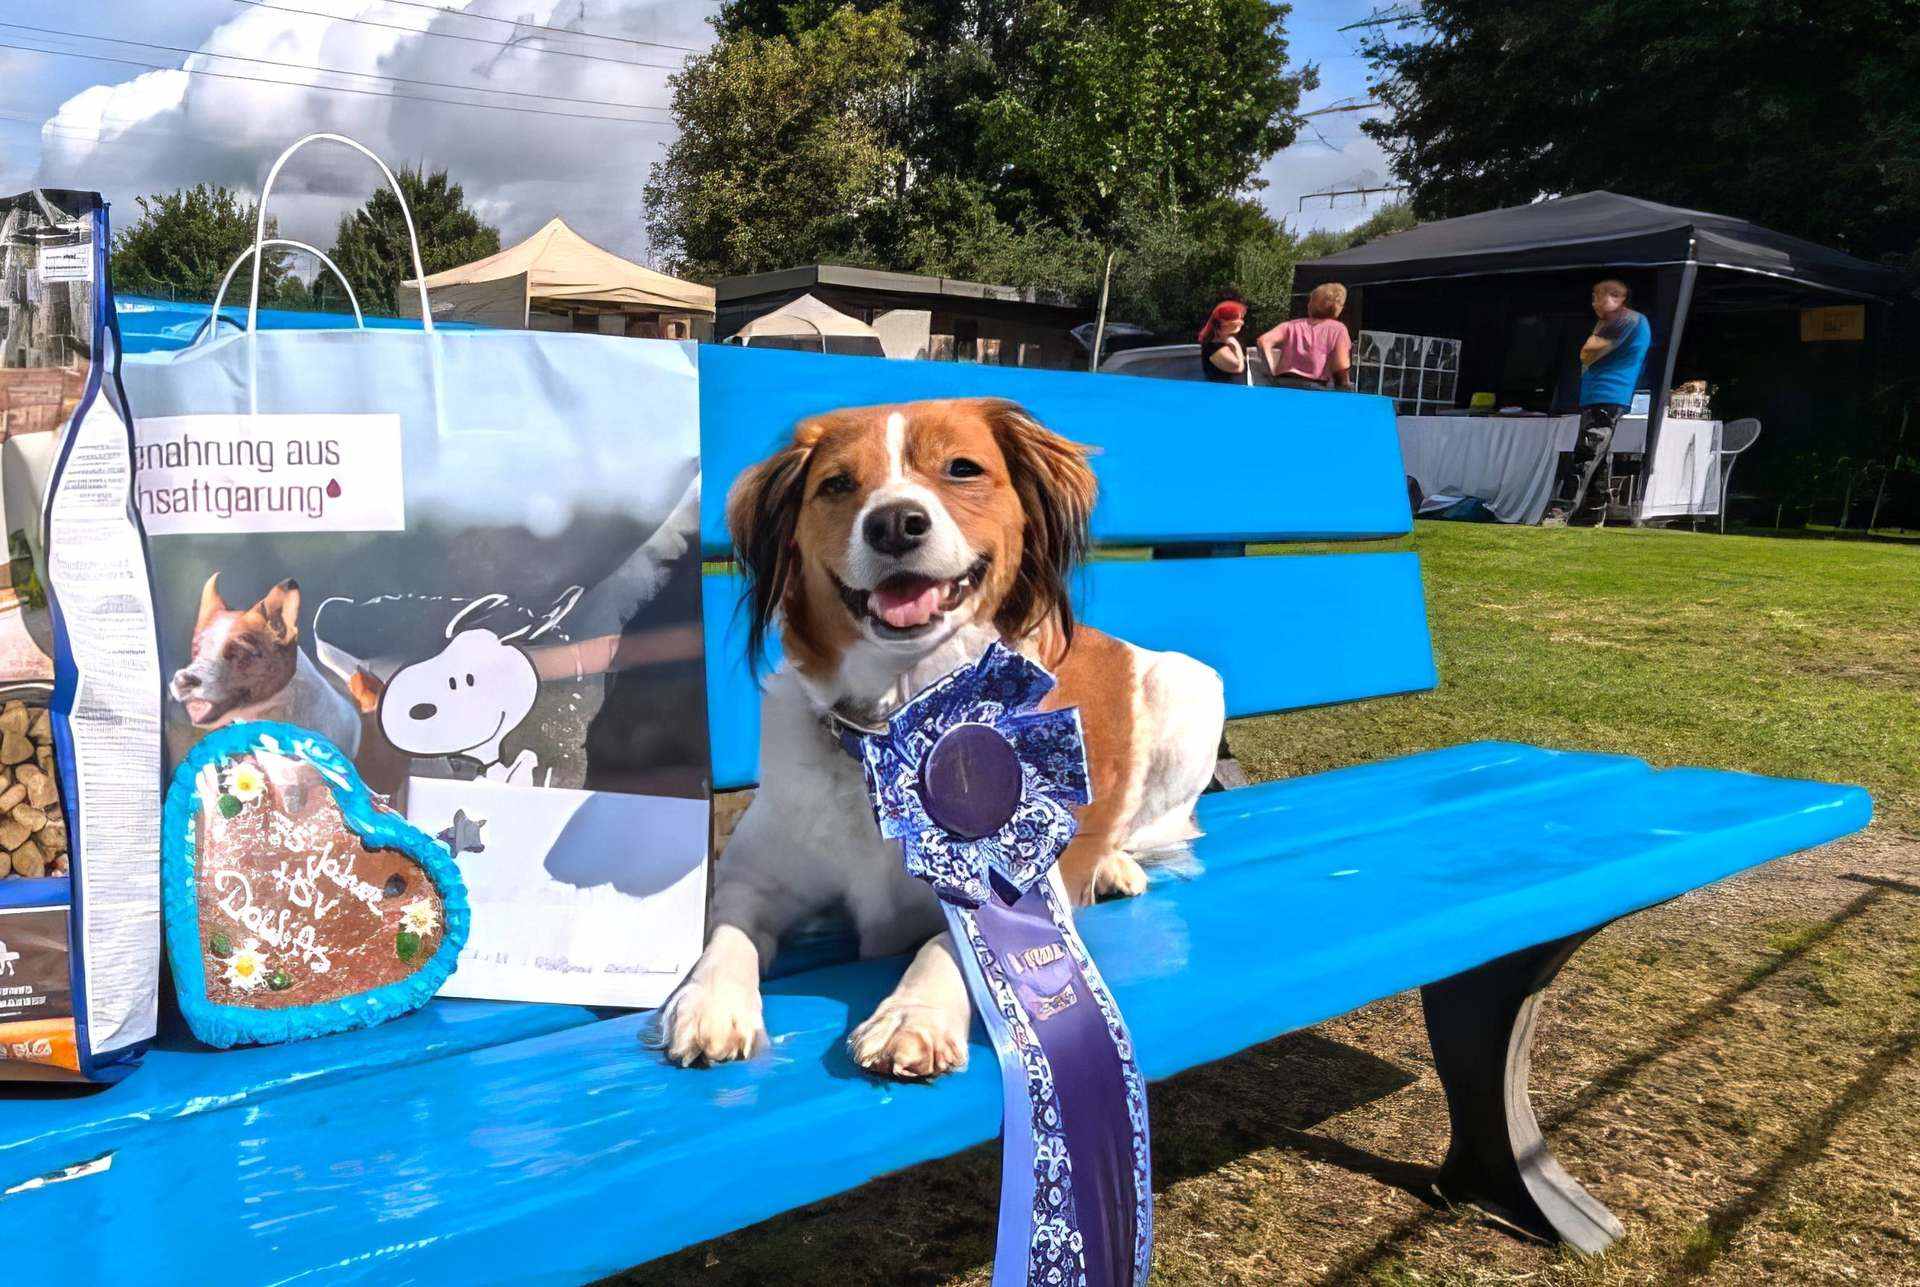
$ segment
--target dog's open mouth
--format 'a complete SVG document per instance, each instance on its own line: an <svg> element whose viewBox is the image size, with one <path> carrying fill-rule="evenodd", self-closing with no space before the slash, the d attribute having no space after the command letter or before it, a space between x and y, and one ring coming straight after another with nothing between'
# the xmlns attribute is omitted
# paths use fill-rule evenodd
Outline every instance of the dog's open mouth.
<svg viewBox="0 0 1920 1287"><path fill-rule="evenodd" d="M214 702L198 698L184 700L182 704L191 722L196 726L204 726L207 721L214 713Z"/></svg>
<svg viewBox="0 0 1920 1287"><path fill-rule="evenodd" d="M983 555L960 577L942 580L912 573L899 573L885 579L870 590L852 589L835 577L835 585L849 611L883 637L905 639L928 632L969 597L978 587L990 561Z"/></svg>

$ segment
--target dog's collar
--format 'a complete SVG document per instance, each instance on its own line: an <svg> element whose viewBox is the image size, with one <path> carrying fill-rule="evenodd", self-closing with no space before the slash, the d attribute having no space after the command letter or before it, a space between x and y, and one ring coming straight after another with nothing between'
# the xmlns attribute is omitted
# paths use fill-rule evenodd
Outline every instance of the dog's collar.
<svg viewBox="0 0 1920 1287"><path fill-rule="evenodd" d="M859 762L863 759L861 745L867 737L884 736L887 731L885 727L873 727L858 723L840 714L837 710L829 709L823 714L821 722L828 735L849 756Z"/></svg>

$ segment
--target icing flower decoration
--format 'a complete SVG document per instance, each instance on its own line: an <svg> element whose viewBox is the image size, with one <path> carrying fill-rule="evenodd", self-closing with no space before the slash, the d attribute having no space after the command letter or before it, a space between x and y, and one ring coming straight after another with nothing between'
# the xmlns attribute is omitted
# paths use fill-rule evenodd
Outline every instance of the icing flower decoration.
<svg viewBox="0 0 1920 1287"><path fill-rule="evenodd" d="M230 771L228 785L229 793L243 803L249 803L259 799L266 789L266 777L257 765L249 762L241 762Z"/></svg>
<svg viewBox="0 0 1920 1287"><path fill-rule="evenodd" d="M1004 902L1012 903L1044 877L1077 829L1070 809L1092 798L1078 710L1037 711L1033 708L1056 686L1051 673L997 641L974 663L929 686L892 716L886 728L855 739L883 837L901 840L906 872L928 882L944 901L972 908L986 903L998 885Z"/></svg>
<svg viewBox="0 0 1920 1287"><path fill-rule="evenodd" d="M401 911L401 924L403 929L413 934L423 936L432 932L438 925L438 916L431 902L425 899L417 899L405 905Z"/></svg>
<svg viewBox="0 0 1920 1287"><path fill-rule="evenodd" d="M263 954L258 951L258 939L249 939L228 958L224 976L227 983L242 991L250 991L265 980L266 964Z"/></svg>

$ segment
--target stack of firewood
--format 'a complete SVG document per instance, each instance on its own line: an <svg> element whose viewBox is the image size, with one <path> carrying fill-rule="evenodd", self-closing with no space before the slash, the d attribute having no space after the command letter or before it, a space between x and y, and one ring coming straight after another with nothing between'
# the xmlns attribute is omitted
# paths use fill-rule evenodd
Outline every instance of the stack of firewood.
<svg viewBox="0 0 1920 1287"><path fill-rule="evenodd" d="M52 730L48 711L14 700L0 707L0 878L62 876L68 873L68 831L55 778Z"/></svg>

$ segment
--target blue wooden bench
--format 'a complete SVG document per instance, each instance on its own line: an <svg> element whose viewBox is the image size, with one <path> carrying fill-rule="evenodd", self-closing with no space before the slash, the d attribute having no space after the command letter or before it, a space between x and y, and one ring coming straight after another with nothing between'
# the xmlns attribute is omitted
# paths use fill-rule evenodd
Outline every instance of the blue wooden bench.
<svg viewBox="0 0 1920 1287"><path fill-rule="evenodd" d="M995 1059L979 1034L970 1069L929 1086L879 1083L851 1066L843 1039L897 978L900 961L814 964L783 959L766 988L768 1056L699 1072L668 1067L640 1042L648 1016L445 1000L383 1028L282 1047L217 1053L169 1040L119 1087L0 1102L0 1218L13 1230L6 1266L19 1281L588 1281L996 1136L1001 1106ZM1525 1094L1528 1043L1538 995L1579 942L1617 918L1866 825L1872 806L1860 789L1691 769L1657 770L1633 758L1484 742L1204 796L1199 876L1083 912L1082 929L1129 1019L1146 1073L1158 1079L1419 986L1454 1129L1439 1185L1528 1227L1597 1251L1621 1232L1615 1219L1557 1165L1541 1140ZM1380 399L711 347L702 350L707 478L704 544L721 555L723 484L807 413L844 405L984 392L1019 399L1055 429L1102 447L1101 541L1145 545L1392 536L1409 526L1390 405ZM1183 648L1221 670L1234 717L1421 690L1436 683L1417 558L1391 553L1094 563L1080 591L1087 620L1148 646ZM716 786L755 781L757 706L740 648L731 577L708 576L709 701Z"/></svg>

